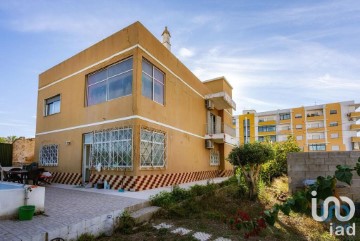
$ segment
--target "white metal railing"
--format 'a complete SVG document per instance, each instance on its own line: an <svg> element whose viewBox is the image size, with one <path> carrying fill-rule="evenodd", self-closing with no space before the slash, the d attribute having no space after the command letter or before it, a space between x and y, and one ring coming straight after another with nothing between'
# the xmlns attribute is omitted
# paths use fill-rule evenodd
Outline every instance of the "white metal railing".
<svg viewBox="0 0 360 241"><path fill-rule="evenodd" d="M235 128L232 127L222 122L220 124L216 123L208 123L204 126L206 126L206 134L208 135L219 134L224 133L234 137L236 136L236 132Z"/></svg>

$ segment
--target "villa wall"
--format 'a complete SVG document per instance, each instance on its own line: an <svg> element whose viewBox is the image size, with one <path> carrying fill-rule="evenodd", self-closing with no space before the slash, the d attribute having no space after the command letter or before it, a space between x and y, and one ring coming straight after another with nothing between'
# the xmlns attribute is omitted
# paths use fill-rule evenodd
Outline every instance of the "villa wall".
<svg viewBox="0 0 360 241"><path fill-rule="evenodd" d="M289 191L293 193L304 186L302 182L306 179L315 179L319 176L323 176L334 175L337 165L347 165L351 167L355 166L360 155L360 151L340 151L338 152L311 152L289 153L287 157L288 165L289 187ZM354 201L360 201L360 178L354 171L353 176L352 185L348 186L346 183L337 183L339 195L347 196Z"/></svg>

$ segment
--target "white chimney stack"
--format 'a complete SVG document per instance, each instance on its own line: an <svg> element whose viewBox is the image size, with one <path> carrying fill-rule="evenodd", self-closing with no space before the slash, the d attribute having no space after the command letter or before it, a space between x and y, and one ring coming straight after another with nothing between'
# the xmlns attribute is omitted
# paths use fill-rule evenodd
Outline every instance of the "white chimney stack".
<svg viewBox="0 0 360 241"><path fill-rule="evenodd" d="M169 30L168 32L167 26L166 26L162 34L163 38L162 44L170 51L171 51L171 47L170 40L171 36Z"/></svg>

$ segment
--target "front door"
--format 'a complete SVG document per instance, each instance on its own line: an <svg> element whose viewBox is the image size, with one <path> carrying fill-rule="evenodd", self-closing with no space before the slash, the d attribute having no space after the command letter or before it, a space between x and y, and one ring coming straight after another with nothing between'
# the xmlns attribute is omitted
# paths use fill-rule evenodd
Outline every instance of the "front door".
<svg viewBox="0 0 360 241"><path fill-rule="evenodd" d="M93 139L93 133L86 133L88 134L84 134L83 143L84 143L83 148L83 153L82 172L82 184L84 185L90 181L90 166L91 154Z"/></svg>

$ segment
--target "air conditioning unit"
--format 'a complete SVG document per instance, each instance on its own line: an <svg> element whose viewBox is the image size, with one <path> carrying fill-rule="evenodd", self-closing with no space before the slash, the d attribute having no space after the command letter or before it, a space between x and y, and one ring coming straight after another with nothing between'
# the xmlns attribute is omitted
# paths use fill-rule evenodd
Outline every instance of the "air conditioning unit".
<svg viewBox="0 0 360 241"><path fill-rule="evenodd" d="M205 100L205 104L207 109L210 110L214 109L214 105L212 101L210 100Z"/></svg>
<svg viewBox="0 0 360 241"><path fill-rule="evenodd" d="M205 147L208 149L213 149L214 147L213 142L210 140L205 140Z"/></svg>

